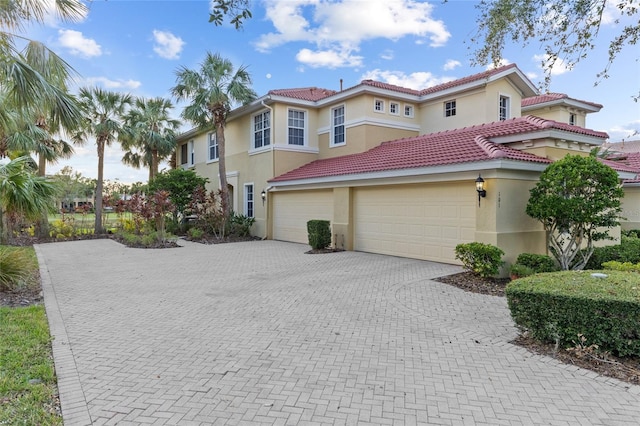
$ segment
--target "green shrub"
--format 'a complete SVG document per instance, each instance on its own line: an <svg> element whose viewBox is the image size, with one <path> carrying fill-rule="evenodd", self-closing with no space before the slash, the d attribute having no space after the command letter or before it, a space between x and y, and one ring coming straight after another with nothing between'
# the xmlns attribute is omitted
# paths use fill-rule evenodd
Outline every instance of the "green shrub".
<svg viewBox="0 0 640 426"><path fill-rule="evenodd" d="M553 272L560 270L554 259L547 255L527 253L521 253L517 258L516 263L530 268L536 273Z"/></svg>
<svg viewBox="0 0 640 426"><path fill-rule="evenodd" d="M194 227L187 229L187 233L190 238L194 240L198 240L202 239L204 235L204 231L198 228Z"/></svg>
<svg viewBox="0 0 640 426"><path fill-rule="evenodd" d="M640 275L632 273L616 271L607 271L607 278L594 277L589 271L563 271L551 273L538 274L513 281L507 285L506 295L511 315L516 324L530 333L535 339L545 342L556 342L564 347L574 346L580 335L586 336L588 345L595 344L601 349L622 356L640 356Z"/></svg>
<svg viewBox="0 0 640 426"><path fill-rule="evenodd" d="M593 253L586 266L585 269L602 269L602 263L610 261L640 263L640 238L622 236L620 244L595 248Z"/></svg>
<svg viewBox="0 0 640 426"><path fill-rule="evenodd" d="M141 236L140 241L141 245L145 247L150 247L155 246L158 241L158 236L157 232L152 232Z"/></svg>
<svg viewBox="0 0 640 426"><path fill-rule="evenodd" d="M323 249L327 247L331 244L331 237L330 222L326 220L311 220L307 222L308 239L309 245L315 250L319 250Z"/></svg>
<svg viewBox="0 0 640 426"><path fill-rule="evenodd" d="M500 268L504 263L500 258L505 254L503 250L493 245L476 242L459 244L455 248L455 257L462 262L464 267L484 278L492 277L498 274Z"/></svg>
<svg viewBox="0 0 640 426"><path fill-rule="evenodd" d="M127 232L125 232L121 234L124 241L127 246L137 246L141 244L141 237L135 234Z"/></svg>
<svg viewBox="0 0 640 426"><path fill-rule="evenodd" d="M0 246L0 290L6 290L11 291L23 286L27 285L37 270L37 262L33 254L29 252L29 248Z"/></svg>
<svg viewBox="0 0 640 426"><path fill-rule="evenodd" d="M602 263L603 268L607 270L623 271L630 272L640 272L640 263L622 262L612 261Z"/></svg>
<svg viewBox="0 0 640 426"><path fill-rule="evenodd" d="M536 271L530 267L522 264L516 263L511 266L510 270L510 274L512 277L519 278L526 277L532 275L536 273Z"/></svg>
<svg viewBox="0 0 640 426"><path fill-rule="evenodd" d="M229 236L246 237L250 236L250 232L251 228L255 222L255 218L232 212L228 222L228 226L227 235Z"/></svg>

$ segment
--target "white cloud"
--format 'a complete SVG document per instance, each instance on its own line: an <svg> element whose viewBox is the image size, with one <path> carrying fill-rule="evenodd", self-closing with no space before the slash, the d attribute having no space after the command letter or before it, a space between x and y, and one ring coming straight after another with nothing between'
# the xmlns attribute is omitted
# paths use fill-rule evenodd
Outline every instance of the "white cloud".
<svg viewBox="0 0 640 426"><path fill-rule="evenodd" d="M420 90L451 81L452 81L456 78L450 77L438 77L429 72L418 72L407 74L401 71L391 71L376 69L364 74L360 79L368 79L385 82L391 84L416 90Z"/></svg>
<svg viewBox="0 0 640 426"><path fill-rule="evenodd" d="M606 130L609 135L609 140L613 142L625 140L640 140L640 120L636 120L622 125L616 125Z"/></svg>
<svg viewBox="0 0 640 426"><path fill-rule="evenodd" d="M380 58L386 60L390 60L394 59L394 52L388 49L381 53Z"/></svg>
<svg viewBox="0 0 640 426"><path fill-rule="evenodd" d="M104 77L90 77L85 79L85 85L90 86L99 85L107 89L136 89L141 86L141 82L134 80L124 80L120 79L118 80L114 80Z"/></svg>
<svg viewBox="0 0 640 426"><path fill-rule="evenodd" d="M102 48L94 39L85 38L81 32L73 30L61 30L57 30L59 35L58 41L60 45L69 50L71 54L88 58L100 56L102 55Z"/></svg>
<svg viewBox="0 0 640 426"><path fill-rule="evenodd" d="M182 39L169 32L156 30L153 30L153 35L155 43L153 49L160 57L167 59L178 59L185 43Z"/></svg>
<svg viewBox="0 0 640 426"><path fill-rule="evenodd" d="M445 64L443 67L443 70L448 71L448 70L452 70L462 65L460 61L449 59Z"/></svg>
<svg viewBox="0 0 640 426"><path fill-rule="evenodd" d="M261 36L254 45L258 51L266 52L277 46L292 42L303 42L313 44L317 47L315 52L308 48L302 49L298 55L301 59L308 58L313 54L326 59L313 61L316 65L325 62L330 66L359 66L362 60L352 52L358 52L361 42L382 38L397 40L407 36L417 37L417 43L427 40L432 47L443 46L450 37L443 21L432 19L433 4L414 0L369 0L365 2L358 0L331 1L327 0L271 0L266 7L266 17L275 26L275 31ZM388 54L383 52L383 58Z"/></svg>
<svg viewBox="0 0 640 426"><path fill-rule="evenodd" d="M332 69L342 67L354 67L362 65L362 57L350 55L349 51L343 52L330 50L320 51L312 51L309 49L301 49L296 56L296 59L303 64L313 68L317 68L324 67Z"/></svg>
<svg viewBox="0 0 640 426"><path fill-rule="evenodd" d="M550 74L552 76L564 74L565 73L571 71L571 69L562 59L558 58L553 63L553 58L547 54L542 54L538 55L534 55L533 60L538 62L538 65L542 71L551 65Z"/></svg>

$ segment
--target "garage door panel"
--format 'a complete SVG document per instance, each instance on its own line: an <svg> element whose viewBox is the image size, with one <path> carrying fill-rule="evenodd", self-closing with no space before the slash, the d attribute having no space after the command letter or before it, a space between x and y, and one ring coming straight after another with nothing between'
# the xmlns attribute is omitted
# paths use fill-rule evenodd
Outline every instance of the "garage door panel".
<svg viewBox="0 0 640 426"><path fill-rule="evenodd" d="M278 240L302 243L308 243L307 222L314 219L327 220L331 221L333 216L333 194L331 190L318 191L290 192L274 193L272 197L274 217L273 230L274 239Z"/></svg>
<svg viewBox="0 0 640 426"><path fill-rule="evenodd" d="M475 231L475 201L466 184L444 183L436 184L395 187L355 188L354 196L355 249L369 252L456 263L454 249L458 243L474 241Z"/></svg>

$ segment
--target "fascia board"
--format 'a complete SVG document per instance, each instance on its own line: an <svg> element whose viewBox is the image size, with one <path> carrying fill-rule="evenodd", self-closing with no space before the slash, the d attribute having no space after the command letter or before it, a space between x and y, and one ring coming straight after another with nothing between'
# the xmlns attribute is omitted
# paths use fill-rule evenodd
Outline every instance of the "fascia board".
<svg viewBox="0 0 640 426"><path fill-rule="evenodd" d="M590 112L597 112L601 110L601 108L594 105L583 102L577 100L566 98L558 99L522 107L520 109L524 112L561 105L566 105L578 109L584 110Z"/></svg>

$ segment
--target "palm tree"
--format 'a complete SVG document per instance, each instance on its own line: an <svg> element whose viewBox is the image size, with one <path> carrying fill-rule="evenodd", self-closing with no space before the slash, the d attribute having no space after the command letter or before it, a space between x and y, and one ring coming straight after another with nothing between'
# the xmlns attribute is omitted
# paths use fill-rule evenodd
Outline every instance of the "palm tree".
<svg viewBox="0 0 640 426"><path fill-rule="evenodd" d="M149 182L158 174L159 162L170 157L176 146L176 133L180 125L180 120L171 119L169 114L173 106L171 101L158 97L151 99L137 98L134 105L125 118L125 130L121 135L121 141L125 154L123 162L139 169L142 165L149 167Z"/></svg>
<svg viewBox="0 0 640 426"><path fill-rule="evenodd" d="M79 100L85 119L78 131L74 133L73 139L76 143L83 144L90 137L95 137L97 147L98 163L98 172L96 184L95 205L95 233L100 234L104 233L102 222L103 188L104 160L105 147L110 145L113 141L117 139L122 131L122 123L127 107L132 101L131 95L108 91L93 87L95 88L81 88L79 94Z"/></svg>
<svg viewBox="0 0 640 426"><path fill-rule="evenodd" d="M51 211L55 203L57 192L57 187L52 181L40 176L36 176L31 165L31 157L23 156L13 160L6 164L0 164L0 244L6 243L10 237L11 223L10 218L22 216L29 218L37 218L45 211Z"/></svg>
<svg viewBox="0 0 640 426"><path fill-rule="evenodd" d="M223 214L227 219L230 214L229 200L226 175L225 152L225 136L224 132L227 117L233 106L237 104L245 105L256 99L257 95L250 87L251 78L245 66L238 68L235 72L231 61L224 59L218 54L208 52L198 71L192 70L182 66L176 73L176 84L171 90L174 97L178 100L190 100L191 104L185 107L181 115L185 119L193 123L203 130L215 129L218 146L219 162L219 175Z"/></svg>

